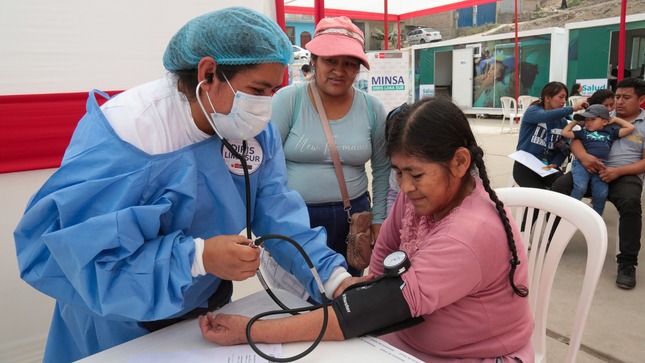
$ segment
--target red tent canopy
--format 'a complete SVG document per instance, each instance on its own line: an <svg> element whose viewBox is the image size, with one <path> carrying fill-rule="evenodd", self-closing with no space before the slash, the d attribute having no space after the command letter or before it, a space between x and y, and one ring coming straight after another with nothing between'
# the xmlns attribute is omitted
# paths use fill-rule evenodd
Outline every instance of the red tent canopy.
<svg viewBox="0 0 645 363"><path fill-rule="evenodd" d="M313 15L316 23L325 16L346 16L353 19L370 20L384 20L384 33L389 35L388 22L400 22L407 19L449 11L498 1L500 0L435 0L426 2L415 0L392 0L374 1L360 0L356 1L336 0L276 0L277 19L284 19L284 13L307 15ZM400 28L398 28L398 43L400 49ZM385 50L389 46L386 41ZM281 20L278 20L279 25Z"/></svg>
<svg viewBox="0 0 645 363"><path fill-rule="evenodd" d="M326 16L346 16L352 18L366 20L383 20L385 14L388 21L400 21L412 18L484 4L500 0L436 0L430 1L408 0L394 0L374 1L360 0L356 1L336 0L324 0L324 12ZM285 13L294 14L315 15L315 6L323 1L309 0L284 0L284 5Z"/></svg>

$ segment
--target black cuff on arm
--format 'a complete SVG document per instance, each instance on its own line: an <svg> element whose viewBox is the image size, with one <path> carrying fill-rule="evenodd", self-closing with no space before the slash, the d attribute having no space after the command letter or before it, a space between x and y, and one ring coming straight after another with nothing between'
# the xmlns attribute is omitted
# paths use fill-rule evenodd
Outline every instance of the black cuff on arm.
<svg viewBox="0 0 645 363"><path fill-rule="evenodd" d="M406 328L417 324L423 321L423 317L412 318L409 307L402 293L405 283L400 276L374 280L376 281L370 284L347 290L340 296L333 300L332 305L338 319L340 327L346 340L347 339L368 334L379 335Z"/></svg>

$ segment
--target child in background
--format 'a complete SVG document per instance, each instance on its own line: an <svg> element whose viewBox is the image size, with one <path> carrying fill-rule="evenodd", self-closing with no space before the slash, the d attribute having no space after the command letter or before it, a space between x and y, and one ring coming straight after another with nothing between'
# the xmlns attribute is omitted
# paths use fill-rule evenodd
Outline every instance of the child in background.
<svg viewBox="0 0 645 363"><path fill-rule="evenodd" d="M580 139L587 153L595 156L606 164L613 140L626 136L634 131L634 126L625 120L615 117L610 118L608 109L599 103L590 106L585 112L573 115L575 122L569 123L562 131L562 136L573 139ZM593 201L593 209L602 216L608 193L608 185L600 178L599 174L590 174L578 160L574 158L572 166L572 173L574 184L571 196L579 200L587 193L587 186L591 180L591 190ZM580 125L582 130L572 131L576 125ZM610 124L617 124L619 128L606 126Z"/></svg>
<svg viewBox="0 0 645 363"><path fill-rule="evenodd" d="M303 66L302 64L301 70L303 77L303 81L306 82L310 80L314 77L314 75L312 71L312 67L308 64L304 64Z"/></svg>

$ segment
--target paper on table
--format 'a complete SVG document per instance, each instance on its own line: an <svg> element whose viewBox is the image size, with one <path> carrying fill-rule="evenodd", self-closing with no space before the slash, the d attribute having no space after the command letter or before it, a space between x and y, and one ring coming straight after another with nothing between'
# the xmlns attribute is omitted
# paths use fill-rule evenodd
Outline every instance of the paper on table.
<svg viewBox="0 0 645 363"><path fill-rule="evenodd" d="M423 363L423 361L415 357L410 354L393 347L393 346L386 342L382 340L375 337L369 336L358 337L360 341L369 345L374 349L376 349L389 355L390 356L395 358L402 363Z"/></svg>
<svg viewBox="0 0 645 363"><path fill-rule="evenodd" d="M271 257L270 253L263 248L261 252L261 264L260 268L264 278L271 288L276 288L285 290L302 299L303 300L307 300L309 296L304 287L296 278L285 270Z"/></svg>
<svg viewBox="0 0 645 363"><path fill-rule="evenodd" d="M533 155L527 152L522 150L518 150L508 156L532 170L542 177L550 175L559 171L557 169L551 168L545 169L546 166L537 158Z"/></svg>
<svg viewBox="0 0 645 363"><path fill-rule="evenodd" d="M262 358L255 353L249 345L238 345L237 346L219 347L215 348L187 351L163 352L148 353L130 357L129 363L152 363L163 362L167 363L200 362L208 363L215 362L240 363L268 363L268 360ZM257 344L258 348L267 355L280 358L282 355L282 344Z"/></svg>

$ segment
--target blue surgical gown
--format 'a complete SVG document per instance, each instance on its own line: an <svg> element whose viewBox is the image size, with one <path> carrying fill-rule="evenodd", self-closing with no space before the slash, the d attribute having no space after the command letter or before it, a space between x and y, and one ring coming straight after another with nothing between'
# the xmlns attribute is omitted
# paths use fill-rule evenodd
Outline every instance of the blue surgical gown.
<svg viewBox="0 0 645 363"><path fill-rule="evenodd" d="M245 228L245 185L243 176L232 174L225 165L221 140L216 136L170 153L149 155L119 138L101 111L93 91L87 101L87 113L78 124L60 167L32 198L14 234L21 277L35 288L57 300L44 357L45 362L65 362L76 360L146 334L138 322L159 320L182 315L198 307L205 307L207 300L217 289L221 280L210 274L193 278L191 271L195 250L193 237L207 238L218 235L235 235ZM252 231L258 236L274 233L290 236L302 245L315 265L323 281L327 280L336 266L347 266L343 258L326 247L326 236L323 230L310 228L305 205L298 193L287 188L286 168L279 134L273 125L269 125L256 139L261 146L264 157L261 164L250 176ZM293 246L285 242L271 239L264 244L280 265L299 279L313 297L320 298L315 282L304 260Z"/></svg>

